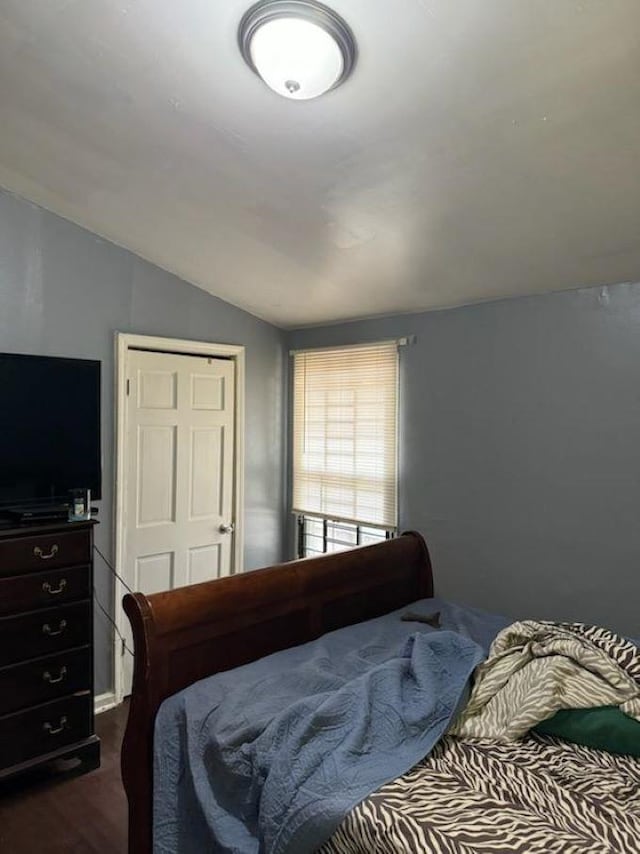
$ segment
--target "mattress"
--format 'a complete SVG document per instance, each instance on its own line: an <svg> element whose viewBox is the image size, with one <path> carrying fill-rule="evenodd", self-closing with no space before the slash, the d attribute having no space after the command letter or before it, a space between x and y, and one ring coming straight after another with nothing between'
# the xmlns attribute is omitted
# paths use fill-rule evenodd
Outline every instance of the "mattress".
<svg viewBox="0 0 640 854"><path fill-rule="evenodd" d="M456 854L505 851L514 854L629 854L640 851L640 759L614 755L534 733L510 743L448 735L468 705L470 676L510 620L437 598L418 601L383 617L333 632L313 642L280 652L195 684L164 702L156 719L154 762L154 854L200 854L205 851L241 854L364 854L368 852L422 852ZM608 641L604 629L594 633L633 676L640 670L640 653L623 640Z"/></svg>

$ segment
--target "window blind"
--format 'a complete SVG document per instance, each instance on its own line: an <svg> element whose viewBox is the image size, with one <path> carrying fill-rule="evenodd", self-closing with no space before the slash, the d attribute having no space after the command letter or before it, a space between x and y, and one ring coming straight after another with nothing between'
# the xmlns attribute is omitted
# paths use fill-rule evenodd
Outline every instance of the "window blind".
<svg viewBox="0 0 640 854"><path fill-rule="evenodd" d="M383 342L378 344L297 352L293 354L294 388L293 511L394 529L397 524L397 416L398 350L396 342Z"/></svg>

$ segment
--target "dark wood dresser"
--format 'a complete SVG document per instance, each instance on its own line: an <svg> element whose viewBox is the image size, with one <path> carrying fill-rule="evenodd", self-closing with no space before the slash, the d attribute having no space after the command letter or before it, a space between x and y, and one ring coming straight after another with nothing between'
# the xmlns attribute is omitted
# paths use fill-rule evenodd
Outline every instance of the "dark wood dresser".
<svg viewBox="0 0 640 854"><path fill-rule="evenodd" d="M88 771L100 765L100 743L94 732L93 641L93 521L72 523L63 522L15 527L0 525L0 779L52 760L79 758Z"/></svg>

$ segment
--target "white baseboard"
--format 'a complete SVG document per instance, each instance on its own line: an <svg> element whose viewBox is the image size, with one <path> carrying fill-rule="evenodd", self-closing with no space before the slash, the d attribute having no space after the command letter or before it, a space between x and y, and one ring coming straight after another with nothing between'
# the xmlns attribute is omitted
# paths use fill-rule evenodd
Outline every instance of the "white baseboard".
<svg viewBox="0 0 640 854"><path fill-rule="evenodd" d="M95 696L94 701L94 710L95 714L99 714L113 708L118 705L115 693L112 691Z"/></svg>

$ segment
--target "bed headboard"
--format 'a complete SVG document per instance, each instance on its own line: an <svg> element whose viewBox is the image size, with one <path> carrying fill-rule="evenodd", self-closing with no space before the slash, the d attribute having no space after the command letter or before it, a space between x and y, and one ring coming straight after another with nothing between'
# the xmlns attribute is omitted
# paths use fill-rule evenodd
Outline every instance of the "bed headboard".
<svg viewBox="0 0 640 854"><path fill-rule="evenodd" d="M431 564L425 540L417 532L410 532L379 544L287 563L149 596L139 593L125 596L123 606L132 626L135 656L133 686L129 716L122 749L122 774L129 804L129 854L152 854L153 731L156 713L163 700L199 679L243 664L279 650L307 642L327 632L387 613L415 600L433 596Z"/></svg>

